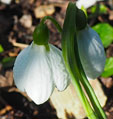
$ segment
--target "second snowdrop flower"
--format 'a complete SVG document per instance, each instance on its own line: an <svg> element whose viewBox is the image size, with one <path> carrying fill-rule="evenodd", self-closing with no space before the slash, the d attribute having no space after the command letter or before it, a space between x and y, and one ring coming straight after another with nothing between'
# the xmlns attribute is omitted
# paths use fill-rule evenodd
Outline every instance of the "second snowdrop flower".
<svg viewBox="0 0 113 119"><path fill-rule="evenodd" d="M86 74L88 79L94 79L101 75L102 71L103 72L105 64L106 57L105 56L104 48L98 34L93 29L88 26L85 26L87 27L82 30L78 32L77 36L78 48L81 61L83 68Z"/></svg>

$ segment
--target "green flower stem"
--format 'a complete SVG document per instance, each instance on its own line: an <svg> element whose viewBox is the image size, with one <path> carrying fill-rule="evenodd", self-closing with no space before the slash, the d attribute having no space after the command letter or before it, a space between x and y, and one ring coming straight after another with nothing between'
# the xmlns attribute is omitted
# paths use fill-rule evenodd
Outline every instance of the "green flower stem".
<svg viewBox="0 0 113 119"><path fill-rule="evenodd" d="M79 69L78 69L80 73L81 74L78 73L80 81L84 88L91 102L96 114L98 115L99 119L106 119L107 118L102 108L101 107L101 106L96 96L94 91L89 82L86 76L81 63L79 55L78 46L77 40L75 40L75 46L76 58L77 64Z"/></svg>
<svg viewBox="0 0 113 119"><path fill-rule="evenodd" d="M55 19L50 16L48 16L44 17L41 21L40 24L37 25L33 33L33 40L35 44L40 45L44 45L47 51L49 51L50 50L48 45L49 37L49 30L46 24L45 25L45 21L48 19L51 20L54 25L56 26L57 30L61 33L62 32L62 28L61 27Z"/></svg>
<svg viewBox="0 0 113 119"><path fill-rule="evenodd" d="M76 41L75 45L76 43L75 49L76 47L75 51L76 49L76 58L78 65L79 71L81 74L82 75L78 77L81 77L80 80L83 86L84 87L89 98L95 111L99 118L100 119L106 119L107 118L102 108L101 107L101 106L96 96L94 91L89 82L86 76L82 66L78 52L78 48L77 41L76 39L75 43Z"/></svg>
<svg viewBox="0 0 113 119"><path fill-rule="evenodd" d="M84 91L83 93L82 88L79 82L79 78L77 79L78 78L74 78L76 77L71 70L69 71L72 79L72 82L76 91L77 91L77 93L81 101L87 115L89 119L98 119L91 107L85 95L84 96Z"/></svg>
<svg viewBox="0 0 113 119"><path fill-rule="evenodd" d="M69 3L66 14L66 17L64 23L62 35L62 47L63 55L65 63L66 66L69 72L72 79L72 82L75 88L82 103L86 113L89 119L98 119L98 118L95 114L88 101L88 100L85 95L80 84L79 80L80 76L79 78L79 73L77 65L77 62L75 58L75 41L77 40L76 37L76 8L75 4L71 3Z"/></svg>
<svg viewBox="0 0 113 119"><path fill-rule="evenodd" d="M83 73L82 75L82 79L80 79L82 83L82 84L86 90L87 93L90 100L95 111L99 118L100 119L107 119L106 115L101 106L95 94L95 93L88 80L84 75Z"/></svg>
<svg viewBox="0 0 113 119"><path fill-rule="evenodd" d="M70 74L72 79L72 82L74 86L81 101L87 115L89 119L98 119L98 118L95 114L90 105L85 95L79 82L79 77L80 79L78 69L76 68L78 68L76 64L77 64L73 54L75 53L73 52L74 50L75 49L71 48L70 49L68 52L68 48L63 50L66 50L64 52L66 53L64 54L66 58L67 57L65 60L65 63ZM73 44L75 43L71 42L70 44L69 40L66 44L73 47Z"/></svg>
<svg viewBox="0 0 113 119"><path fill-rule="evenodd" d="M45 16L41 21L41 23L43 23L47 20L51 20L54 25L55 25L57 29L61 34L62 30L62 29L58 22L52 17L50 16Z"/></svg>

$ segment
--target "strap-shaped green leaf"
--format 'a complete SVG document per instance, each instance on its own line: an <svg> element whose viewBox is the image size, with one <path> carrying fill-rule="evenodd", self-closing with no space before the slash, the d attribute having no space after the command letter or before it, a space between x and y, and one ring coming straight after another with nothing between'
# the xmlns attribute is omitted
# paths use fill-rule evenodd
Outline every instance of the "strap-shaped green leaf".
<svg viewBox="0 0 113 119"><path fill-rule="evenodd" d="M66 15L63 27L62 36L62 50L65 63L66 66L69 72L72 79L73 84L78 94L78 96L79 96L85 110L87 115L89 118L90 119L97 119L97 118L92 109L82 89L79 81L79 77L81 77L78 69L75 53L78 52L75 47L76 47L77 40L76 37L77 28L76 25L76 17L77 13L76 15L77 10L76 5L72 3L69 3L66 13Z"/></svg>

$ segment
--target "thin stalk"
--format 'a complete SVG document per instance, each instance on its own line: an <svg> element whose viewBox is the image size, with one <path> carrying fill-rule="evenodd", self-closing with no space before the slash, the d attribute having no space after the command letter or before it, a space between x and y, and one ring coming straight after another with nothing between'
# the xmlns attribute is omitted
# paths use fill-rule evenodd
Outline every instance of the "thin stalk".
<svg viewBox="0 0 113 119"><path fill-rule="evenodd" d="M51 21L56 27L57 29L61 34L62 30L62 29L58 22L52 17L50 16L45 16L41 21L41 23L43 23L47 20L51 20Z"/></svg>
<svg viewBox="0 0 113 119"><path fill-rule="evenodd" d="M74 85L75 90L76 90L80 100L81 100L81 102L85 110L86 114L87 115L89 119L98 119L98 118L95 114L90 105L83 91L78 79L74 79L76 78L72 75L71 76L73 85ZM71 74L71 73L70 72L70 74Z"/></svg>
<svg viewBox="0 0 113 119"><path fill-rule="evenodd" d="M99 117L99 119L106 119L107 118L102 108L96 95L95 94L95 93L88 80L84 74L84 72L81 72L82 76L82 79L80 79L82 83L82 84L86 90L86 91L91 102L95 111Z"/></svg>

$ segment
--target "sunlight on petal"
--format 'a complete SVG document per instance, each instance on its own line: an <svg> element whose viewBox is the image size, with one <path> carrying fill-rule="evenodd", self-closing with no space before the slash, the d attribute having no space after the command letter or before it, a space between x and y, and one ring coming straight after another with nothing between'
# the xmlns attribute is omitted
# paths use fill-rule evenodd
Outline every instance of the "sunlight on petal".
<svg viewBox="0 0 113 119"><path fill-rule="evenodd" d="M105 55L104 48L100 39L98 35L94 30L89 27L84 28L86 29L80 31L78 34L77 39L78 43L78 47L81 61L82 64L85 72L88 77L91 78L95 79L96 78L103 72L105 63L105 59L106 59Z"/></svg>

